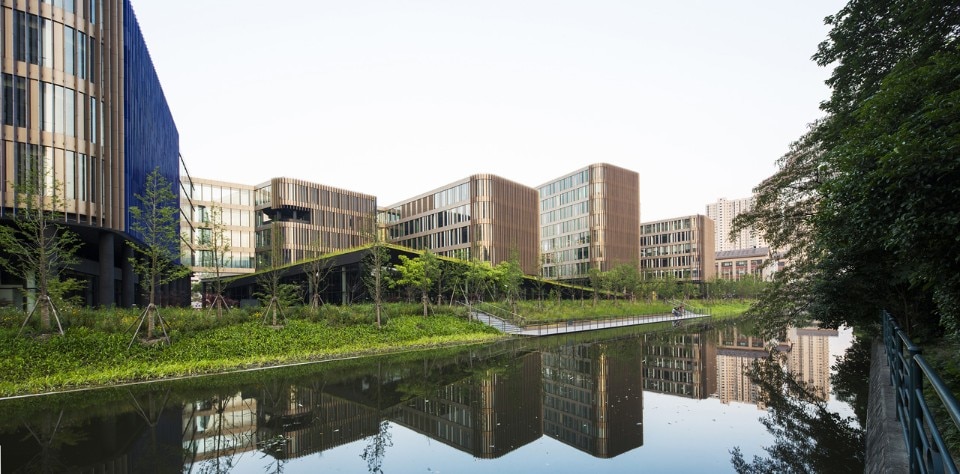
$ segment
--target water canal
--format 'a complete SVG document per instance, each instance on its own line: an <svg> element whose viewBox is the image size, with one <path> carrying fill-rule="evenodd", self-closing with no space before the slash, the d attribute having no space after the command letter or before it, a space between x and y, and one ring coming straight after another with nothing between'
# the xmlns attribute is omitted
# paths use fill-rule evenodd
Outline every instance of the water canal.
<svg viewBox="0 0 960 474"><path fill-rule="evenodd" d="M750 378L744 371L768 356L767 343L737 324L721 327L692 326L654 333L637 327L511 341L490 345L305 365L228 375L0 401L0 472L292 472L475 473L502 472L733 472L731 451L738 447L747 462L780 440L797 450L787 431L773 435L761 421L774 409L794 406L769 394L787 386L784 380ZM854 416L852 406L838 400L830 379L831 365L852 343L850 330L790 329L778 339L778 363L761 366L800 374L808 393L838 419ZM852 460L827 460L832 466L863 472ZM801 406L795 417L814 412Z"/></svg>

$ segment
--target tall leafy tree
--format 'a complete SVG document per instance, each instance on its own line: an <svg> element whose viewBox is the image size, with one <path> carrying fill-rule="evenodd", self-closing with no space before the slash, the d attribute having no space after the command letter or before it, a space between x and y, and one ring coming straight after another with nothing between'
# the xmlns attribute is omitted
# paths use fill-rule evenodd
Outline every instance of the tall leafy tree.
<svg viewBox="0 0 960 474"><path fill-rule="evenodd" d="M38 310L41 332L49 332L52 326L51 314L56 318L59 334L63 332L51 294L62 290L60 276L65 267L78 261L76 253L81 245L79 236L62 226L63 216L60 211L63 207L62 189L59 183L50 176L48 171L40 169L39 164L24 171L25 175L14 184L15 206L10 226L0 224L0 266L14 274L31 276L37 292L36 303L28 312L20 331ZM39 156L28 157L28 162L39 163Z"/></svg>
<svg viewBox="0 0 960 474"><path fill-rule="evenodd" d="M735 228L756 224L775 247L786 248L790 267L777 274L773 287L766 289L757 312L771 314L782 321L816 319L830 326L875 321L879 307L893 311L904 328L915 333L960 332L960 209L956 204L960 191L960 3L931 0L853 0L825 21L832 29L813 57L820 65L835 67L827 83L833 88L830 98L821 105L826 114L781 160L779 172L758 186L756 208L736 221Z"/></svg>
<svg viewBox="0 0 960 474"><path fill-rule="evenodd" d="M135 250L135 256L131 258L131 264L140 276L140 282L147 297L148 305L142 314L140 322L134 334L134 340L146 322L146 340L152 339L158 321L164 334L164 339L168 338L164 322L156 305L156 299L159 286L189 275L189 268L178 263L180 252L179 217L180 208L173 184L161 174L158 167L148 174L143 195L135 194L138 205L130 207L131 222L130 227L133 232L139 235L141 240L131 240L127 242Z"/></svg>
<svg viewBox="0 0 960 474"><path fill-rule="evenodd" d="M390 253L381 235L377 232L375 219L370 219L371 228L368 233L371 243L367 254L362 261L364 270L363 281L366 286L370 296L374 303L376 324L378 329L382 327L383 304L387 289L390 285L391 280L388 269L391 260Z"/></svg>

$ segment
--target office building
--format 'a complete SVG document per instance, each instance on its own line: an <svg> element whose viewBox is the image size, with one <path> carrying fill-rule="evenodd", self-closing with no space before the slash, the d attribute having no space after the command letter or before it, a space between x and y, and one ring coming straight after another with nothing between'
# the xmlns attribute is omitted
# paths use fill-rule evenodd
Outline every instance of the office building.
<svg viewBox="0 0 960 474"><path fill-rule="evenodd" d="M680 280L693 281L708 281L715 277L714 224L709 217L702 215L692 215L641 224L640 254L640 272L648 278L661 278L670 275Z"/></svg>
<svg viewBox="0 0 960 474"><path fill-rule="evenodd" d="M330 252L361 246L372 241L376 231L377 200L374 196L297 179L280 177L256 186L254 190L256 268L260 269L271 264L282 265L296 262Z"/></svg>
<svg viewBox="0 0 960 474"><path fill-rule="evenodd" d="M139 238L131 230L130 208L139 204L134 195L144 195L146 176L156 168L174 188L178 182L179 137L130 0L38 1L3 1L0 45L3 89L0 142L0 221L8 222L16 211L14 184L24 184L29 176L44 176L39 182L45 193L53 193L59 184L65 226L78 233L84 244L78 255L83 261L69 269L70 274L87 283L82 296L88 305L131 306L136 301L136 278L129 262L132 252L126 241ZM0 300L19 305L25 300L21 288L33 285L17 275L0 274ZM185 289L170 288L161 303L173 303L169 296Z"/></svg>
<svg viewBox="0 0 960 474"><path fill-rule="evenodd" d="M476 260L496 264L516 258L525 274L535 274L537 270L537 221L537 190L491 174L477 174L387 207L379 212L385 226L389 242L419 250L429 250L435 254L466 260Z"/></svg>
<svg viewBox="0 0 960 474"><path fill-rule="evenodd" d="M541 272L547 278L564 280L587 279L591 268L607 271L619 264L637 264L639 257L640 218L639 173L599 162L538 186L539 197Z"/></svg>
<svg viewBox="0 0 960 474"><path fill-rule="evenodd" d="M716 274L719 279L738 281L748 275L766 280L770 278L776 269L776 265L768 262L769 252L768 247L717 251L715 259Z"/></svg>
<svg viewBox="0 0 960 474"><path fill-rule="evenodd" d="M254 186L224 182L202 178L190 178L188 174L181 173L181 227L183 239L181 263L190 266L195 275L216 276L218 266L220 276L228 276L255 272L254 224ZM222 248L216 251L211 248L215 245Z"/></svg>
<svg viewBox="0 0 960 474"><path fill-rule="evenodd" d="M752 227L743 229L736 234L733 240L730 239L730 233L733 229L733 221L739 215L752 209L755 197L732 199L720 198L717 202L706 205L706 215L714 221L716 231L715 236L715 247L717 252L732 250L757 248L767 246L765 241L757 230Z"/></svg>

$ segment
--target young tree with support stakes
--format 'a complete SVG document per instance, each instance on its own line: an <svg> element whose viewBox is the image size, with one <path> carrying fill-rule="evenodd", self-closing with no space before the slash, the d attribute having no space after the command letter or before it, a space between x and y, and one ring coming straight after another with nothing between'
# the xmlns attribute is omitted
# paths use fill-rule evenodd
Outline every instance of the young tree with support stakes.
<svg viewBox="0 0 960 474"><path fill-rule="evenodd" d="M363 280L374 303L377 328L382 328L382 313L383 299L387 288L390 284L390 278L386 268L390 262L390 254L381 236L376 230L375 219L372 223L374 227L371 232L372 240L368 254L363 259Z"/></svg>
<svg viewBox="0 0 960 474"><path fill-rule="evenodd" d="M51 314L56 321L61 336L64 332L51 294L63 293L79 285L74 280L60 281L60 274L65 267L78 261L76 253L81 245L79 236L60 225L64 216L58 211L64 207L60 183L51 177L47 171L38 169L38 156L27 158L34 166L27 169L14 184L15 206L11 226L0 225L0 266L12 273L26 276L31 275L38 293L35 304L28 312L20 329L21 333L35 313L39 310L40 332L48 332L52 329ZM25 278L28 286L31 278Z"/></svg>
<svg viewBox="0 0 960 474"><path fill-rule="evenodd" d="M169 336L166 330L166 325L156 305L157 290L159 286L189 275L189 268L178 264L180 253L180 238L178 231L180 212L177 195L174 191L173 184L162 175L158 166L147 177L143 195L134 194L139 205L130 207L131 222L130 227L135 234L139 234L141 241L127 241L137 254L131 259L131 263L140 277L141 285L148 298L148 304L141 316L139 323L131 341L131 346L146 322L146 341L154 340L154 332L158 321L164 334L163 341L169 343Z"/></svg>
<svg viewBox="0 0 960 474"><path fill-rule="evenodd" d="M333 266L328 258L321 258L322 250L319 239L311 243L312 259L306 266L308 283L311 294L310 299L310 305L313 310L317 310L324 303L321 294L327 287L327 278L333 270Z"/></svg>
<svg viewBox="0 0 960 474"><path fill-rule="evenodd" d="M283 310L285 305L294 301L299 298L300 288L296 285L282 282L281 278L282 274L283 259L280 244L282 240L282 235L278 226L274 226L267 237L267 244L270 250L263 260L259 261L257 265L265 268L264 272L258 272L257 283L261 291L256 294L266 305L263 322L265 325L268 319L273 327L278 328L285 324L286 320Z"/></svg>
<svg viewBox="0 0 960 474"><path fill-rule="evenodd" d="M215 279L213 283L214 298L210 305L209 311L216 311L218 319L222 317L224 309L230 310L223 296L225 285L222 278L222 270L228 262L226 255L230 252L231 242L223 221L223 209L219 206L215 206L210 209L208 214L203 217L198 238L197 247L201 252L201 265L205 267L214 267L213 275ZM205 257L209 255L209 260Z"/></svg>

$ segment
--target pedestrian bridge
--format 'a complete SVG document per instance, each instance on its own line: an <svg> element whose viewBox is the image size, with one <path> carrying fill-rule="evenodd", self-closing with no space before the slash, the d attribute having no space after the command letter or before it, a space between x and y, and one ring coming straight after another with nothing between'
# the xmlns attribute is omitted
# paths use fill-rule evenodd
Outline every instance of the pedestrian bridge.
<svg viewBox="0 0 960 474"><path fill-rule="evenodd" d="M683 321L706 318L711 315L685 311L681 315L667 314L646 315L594 320L571 320L562 322L526 325L518 326L514 323L482 311L471 309L470 314L473 319L480 321L505 333L515 334L523 336L540 336L570 333L647 324L670 322L679 326Z"/></svg>

